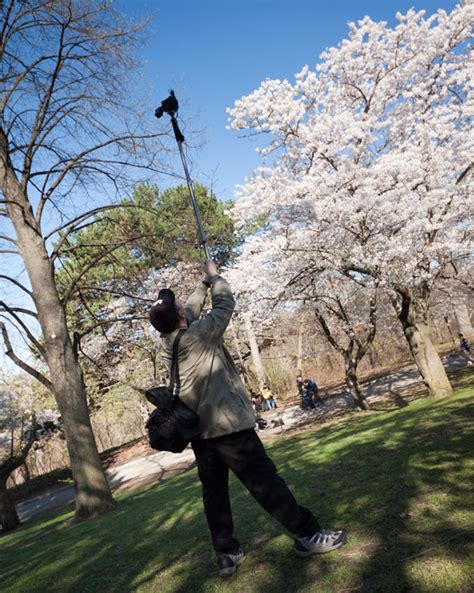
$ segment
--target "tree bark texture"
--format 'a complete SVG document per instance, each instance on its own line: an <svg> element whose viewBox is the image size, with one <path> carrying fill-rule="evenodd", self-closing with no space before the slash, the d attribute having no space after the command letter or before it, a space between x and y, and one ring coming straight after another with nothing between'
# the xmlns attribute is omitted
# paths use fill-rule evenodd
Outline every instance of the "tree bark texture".
<svg viewBox="0 0 474 593"><path fill-rule="evenodd" d="M458 332L466 336L471 336L474 332L470 317L468 308L465 302L456 302L454 305L454 312L458 328Z"/></svg>
<svg viewBox="0 0 474 593"><path fill-rule="evenodd" d="M402 299L402 305L398 316L416 365L431 396L436 397L443 397L452 393L452 388L441 360L431 340L428 318L428 305L427 300L422 291L413 294L405 290L400 292Z"/></svg>
<svg viewBox="0 0 474 593"><path fill-rule="evenodd" d="M76 518L83 519L104 512L112 505L113 499L99 457L90 421L82 372L72 346L67 327L65 312L58 294L54 274L54 268L48 254L44 240L35 220L31 206L18 181L8 160L7 151L0 146L0 177L4 196L8 199L7 209L9 217L15 228L18 249L22 258L31 283L31 289L44 339L45 356L50 372L50 378L63 423L76 491Z"/></svg>
<svg viewBox="0 0 474 593"><path fill-rule="evenodd" d="M248 314L244 315L244 320L247 336L249 342L252 360L254 370L258 383L260 389L262 389L266 381L266 374L262 359L260 353L256 337L254 333L250 316Z"/></svg>

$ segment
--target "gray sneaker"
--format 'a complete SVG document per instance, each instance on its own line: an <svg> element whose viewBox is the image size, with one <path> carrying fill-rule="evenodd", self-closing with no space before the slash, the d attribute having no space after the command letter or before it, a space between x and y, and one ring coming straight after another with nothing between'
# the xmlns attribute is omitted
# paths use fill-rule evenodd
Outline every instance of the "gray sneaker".
<svg viewBox="0 0 474 593"><path fill-rule="evenodd" d="M237 569L237 568L243 561L245 557L245 553L243 548L239 547L235 553L231 554L219 554L217 555L219 571L219 576L225 577L233 575Z"/></svg>
<svg viewBox="0 0 474 593"><path fill-rule="evenodd" d="M347 540L345 534L342 530L334 531L322 529L310 537L295 537L294 551L296 556L301 557L306 557L315 554L320 554L333 551L345 544Z"/></svg>

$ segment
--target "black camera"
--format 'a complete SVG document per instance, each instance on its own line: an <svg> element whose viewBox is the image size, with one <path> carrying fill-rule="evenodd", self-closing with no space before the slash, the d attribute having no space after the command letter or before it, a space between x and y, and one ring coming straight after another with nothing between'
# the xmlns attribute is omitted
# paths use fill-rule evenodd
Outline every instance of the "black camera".
<svg viewBox="0 0 474 593"><path fill-rule="evenodd" d="M172 117L177 113L179 106L177 98L176 98L173 90L170 90L170 96L165 99L161 102L161 106L156 109L155 114L156 118L161 118L164 113L168 114Z"/></svg>

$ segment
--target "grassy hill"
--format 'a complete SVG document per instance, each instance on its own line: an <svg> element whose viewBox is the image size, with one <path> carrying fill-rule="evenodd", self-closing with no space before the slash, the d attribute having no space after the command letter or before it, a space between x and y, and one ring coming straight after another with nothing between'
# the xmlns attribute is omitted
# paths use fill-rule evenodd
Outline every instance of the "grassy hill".
<svg viewBox="0 0 474 593"><path fill-rule="evenodd" d="M236 532L249 554L236 575L225 582L218 577L200 499L200 487L195 469L166 481L119 494L114 511L86 523L74 524L71 513L62 513L48 519L30 523L0 538L0 580L2 593L90 593L94 592L227 593L348 593L352 592L395 593L468 593L474 589L474 503L473 499L474 389L464 385L452 397L441 400L419 399L402 409L349 414L342 419L267 445L269 452L301 503L312 508L324 526L347 528L349 544L336 553L302 560L292 556L292 542L233 478L231 485Z"/></svg>

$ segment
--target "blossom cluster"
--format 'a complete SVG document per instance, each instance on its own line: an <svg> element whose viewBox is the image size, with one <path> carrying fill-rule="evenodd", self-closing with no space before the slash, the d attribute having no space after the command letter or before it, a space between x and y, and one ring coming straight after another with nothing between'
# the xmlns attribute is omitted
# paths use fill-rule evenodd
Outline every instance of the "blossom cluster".
<svg viewBox="0 0 474 593"><path fill-rule="evenodd" d="M441 9L431 17L411 9L406 15L397 14L398 25L391 28L384 22L375 22L368 17L350 25L348 37L323 53L316 68L303 67L292 83L286 80L265 80L257 90L237 101L229 111L231 128L260 134L269 141L259 147L264 162L241 188L232 214L238 227L245 231L258 221L263 221L244 244L233 278L241 293L274 297L310 271L324 285L324 269L372 275L387 287L431 284L445 264L466 254L467 227L473 211L469 201L471 177L467 172L473 160L473 140L471 129L473 106L469 85L471 64L468 45L474 6L467 3L448 14Z"/></svg>

